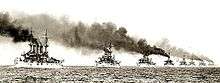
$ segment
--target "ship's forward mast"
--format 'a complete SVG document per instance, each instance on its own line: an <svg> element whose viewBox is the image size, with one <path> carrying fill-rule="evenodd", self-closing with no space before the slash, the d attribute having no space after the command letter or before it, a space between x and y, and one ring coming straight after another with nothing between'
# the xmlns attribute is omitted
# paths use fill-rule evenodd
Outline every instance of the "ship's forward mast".
<svg viewBox="0 0 220 83"><path fill-rule="evenodd" d="M27 53L21 54L21 57L16 58L15 61L15 65L20 65L18 66L26 65L26 67L31 67L32 65L41 66L47 67L47 65L50 65L50 67L55 66L53 65L58 66L62 66L62 62L63 64L64 60L59 60L52 57L49 57L48 52L48 46L49 48L48 41L47 30L46 30L43 37L43 41L40 41L40 39L35 38L34 39L33 34L31 30L30 36L32 36L30 40L30 41L29 45L30 49Z"/></svg>
<svg viewBox="0 0 220 83"><path fill-rule="evenodd" d="M103 55L100 57L99 57L97 61L94 62L96 62L96 66L97 66L101 65L104 66L108 65L113 66L120 66L120 61L115 60L115 55L112 55L112 49L113 45L110 43L107 45L106 45L103 47L104 55ZM103 64L104 64L106 65L102 65Z"/></svg>

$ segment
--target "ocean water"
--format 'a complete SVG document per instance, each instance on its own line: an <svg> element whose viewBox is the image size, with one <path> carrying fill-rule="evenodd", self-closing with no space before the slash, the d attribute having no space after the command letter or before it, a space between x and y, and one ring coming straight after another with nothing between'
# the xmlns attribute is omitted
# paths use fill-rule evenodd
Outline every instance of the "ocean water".
<svg viewBox="0 0 220 83"><path fill-rule="evenodd" d="M0 69L0 83L220 83L220 68L218 67L116 67L118 68L110 67L103 67L81 66L70 66L62 68L13 68L9 66L1 66Z"/></svg>

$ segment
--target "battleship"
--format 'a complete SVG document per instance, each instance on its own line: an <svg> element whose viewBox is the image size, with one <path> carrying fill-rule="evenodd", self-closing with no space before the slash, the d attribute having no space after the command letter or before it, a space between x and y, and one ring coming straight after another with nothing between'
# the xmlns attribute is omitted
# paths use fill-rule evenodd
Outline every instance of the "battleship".
<svg viewBox="0 0 220 83"><path fill-rule="evenodd" d="M139 59L137 63L137 66L148 66L155 65L157 64L153 62L151 57L150 59L148 56L144 55L143 58Z"/></svg>
<svg viewBox="0 0 220 83"><path fill-rule="evenodd" d="M102 56L98 58L99 59L95 61L97 67L119 67L121 62L116 60L115 59L115 55L112 55L112 50L110 49L114 46L110 43L107 45L106 45L103 47L104 55L102 55Z"/></svg>
<svg viewBox="0 0 220 83"><path fill-rule="evenodd" d="M185 54L182 61L180 61L180 66L187 66L188 65L185 58ZM192 64L193 64L193 63L192 62Z"/></svg>
<svg viewBox="0 0 220 83"><path fill-rule="evenodd" d="M152 58L147 57L149 56L144 55L143 58L139 59L137 63L137 66L144 66L142 67L149 66L156 66L156 63L152 61ZM174 65L173 61L169 58L171 57L168 57L168 61L167 59L164 64L166 66L170 66Z"/></svg>
<svg viewBox="0 0 220 83"><path fill-rule="evenodd" d="M173 61L170 59L170 58L169 56L168 60L164 61L165 63L163 64L169 66L170 65L174 65Z"/></svg>
<svg viewBox="0 0 220 83"><path fill-rule="evenodd" d="M199 66L206 66L206 64L202 59L199 63Z"/></svg>
<svg viewBox="0 0 220 83"><path fill-rule="evenodd" d="M154 62L153 58L149 57L148 53L152 54L165 56L167 60L165 62L164 66L158 67L147 67L127 66L120 66L120 64L121 62L117 60L113 54L111 42L103 48L104 53L99 57L97 61L91 60L98 66L105 64L112 66L119 66L121 67L119 68L106 67L102 68L91 66L83 66L81 65L77 66L71 65L73 66L63 66L62 64L65 60L59 60L53 57L49 56L48 49L49 45L48 44L47 30L44 38L44 43L32 37L34 39L28 40L29 42L30 50L21 54L21 57L17 57L14 62L15 64L13 69L10 64L10 66L0 66L0 83L76 83L88 83L92 82L97 83L190 83L220 83L220 67L207 67L208 64L203 67L187 67L185 66L180 68L175 66L173 68L165 65L174 65L175 55L165 54L167 53L155 47L152 47L149 45L144 46L140 44L144 48L139 50L146 52L145 53L141 59L135 59L134 64L135 66L137 60L139 64L150 65L154 66L159 64ZM121 32L123 34L119 36L126 36L127 31L122 29L116 32ZM80 39L78 29L72 29L75 30L75 37ZM185 61L186 56L180 64L184 65L189 63ZM195 65L193 58L191 63L190 61L189 64ZM22 39L26 37L26 35L18 36ZM200 62L203 64L207 64L205 60ZM0 32L9 33L14 33L12 32L6 32L3 30ZM97 37L97 39L104 41L104 39ZM17 29L9 28L13 31ZM83 57L81 61L86 61ZM199 62L195 57L194 60ZM70 34L74 34L72 30ZM73 43L81 43L77 41ZM22 31L15 31L19 33ZM8 31L7 27L5 31ZM99 35L104 33L98 33ZM72 39L70 40L72 45ZM49 25L55 25L51 24L46 24ZM33 36L32 33L31 31L31 36ZM48 21L44 23L49 23ZM60 27L65 27L64 25ZM26 41L21 41L26 43ZM103 29L100 30L103 32ZM130 60L129 62L133 60L128 59ZM200 63L195 64L199 65ZM30 67L32 68L25 68ZM136 45L136 43L133 44ZM160 61L160 59L157 60Z"/></svg>
<svg viewBox="0 0 220 83"><path fill-rule="evenodd" d="M214 66L214 62L209 62L208 66L209 65L210 66Z"/></svg>
<svg viewBox="0 0 220 83"><path fill-rule="evenodd" d="M192 58L188 65L191 66L195 66L195 63L193 59Z"/></svg>
<svg viewBox="0 0 220 83"><path fill-rule="evenodd" d="M48 55L48 51L47 48L49 47L48 43L47 30L46 30L44 38L44 42L40 41L40 39L37 39L33 37L32 30L30 35L32 36L29 44L30 48L30 49L27 53L21 54L21 57L17 57L14 61L14 64L16 64L12 67L23 67L40 68L60 68L64 65L61 64L65 61L63 60L59 60L53 57L51 57Z"/></svg>

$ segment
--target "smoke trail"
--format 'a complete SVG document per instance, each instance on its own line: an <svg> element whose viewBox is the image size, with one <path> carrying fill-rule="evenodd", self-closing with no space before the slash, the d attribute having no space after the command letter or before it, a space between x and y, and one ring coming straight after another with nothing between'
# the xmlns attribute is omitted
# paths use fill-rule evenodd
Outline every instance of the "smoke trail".
<svg viewBox="0 0 220 83"><path fill-rule="evenodd" d="M28 29L24 29L22 26L18 26L18 27L14 25L14 24L10 22L9 15L8 13L0 13L0 35L2 36L9 37L13 38L13 42L22 42L29 41L34 38L33 37L31 34L30 34Z"/></svg>
<svg viewBox="0 0 220 83"><path fill-rule="evenodd" d="M163 49L159 48L158 48L155 46L151 47L151 46L147 44L146 40L142 39L141 38L138 42L139 52L140 53L146 56L148 56L152 54L156 54L164 56L170 58L170 57Z"/></svg>
<svg viewBox="0 0 220 83"><path fill-rule="evenodd" d="M203 55L198 56L203 60L205 60L211 63L214 63L214 61L207 57Z"/></svg>
<svg viewBox="0 0 220 83"><path fill-rule="evenodd" d="M157 46L159 46L159 47L164 49L172 55L170 56L177 56L178 57L190 59L202 61L205 60L209 62L214 62L212 60L205 56L201 55L199 56L193 53L190 53L184 50L185 49L178 48L174 46L172 46L169 44L169 40L165 38L163 39L161 40L163 41L157 42Z"/></svg>
<svg viewBox="0 0 220 83"><path fill-rule="evenodd" d="M109 22L103 23L94 23L90 25L85 24L81 22L76 23L72 22L71 22L65 17L61 17L60 19L56 19L48 15L44 14L39 14L41 15L37 15L29 16L27 15L21 18L18 18L17 21L18 24L28 27L32 27L33 31L35 31L35 33L39 33L46 29L48 30L49 37L54 41L58 41L67 46L76 48L81 47L86 47L92 49L102 49L102 46L106 44L107 43L111 43L113 44L115 49L118 50L124 50L126 51L140 53L144 55L157 54L164 55L162 56L169 57L169 55L162 49L155 47L156 46L152 47L150 45L146 45L146 47L143 47L142 45L138 45L138 41L139 43L143 40L137 40L127 35L128 30L127 32L126 28L122 27L118 27L113 23ZM142 50L142 52L139 51Z"/></svg>
<svg viewBox="0 0 220 83"><path fill-rule="evenodd" d="M112 43L117 50L123 49L123 50L127 51L140 53L144 55L148 55L155 54L162 55L166 57L169 57L169 55L162 49L155 47L157 46L152 47L145 42L146 40L143 41L143 39L138 40L138 41L131 37L127 35L127 31L126 28L122 27L117 28L115 24L111 23L110 22L101 24L97 23L94 23L90 26L84 26L86 25L80 22L78 25L69 30L69 31L65 33L67 35L62 37L63 38L67 41L63 41L67 44L74 47L87 47L93 49L103 49L99 46L102 45L106 43Z"/></svg>

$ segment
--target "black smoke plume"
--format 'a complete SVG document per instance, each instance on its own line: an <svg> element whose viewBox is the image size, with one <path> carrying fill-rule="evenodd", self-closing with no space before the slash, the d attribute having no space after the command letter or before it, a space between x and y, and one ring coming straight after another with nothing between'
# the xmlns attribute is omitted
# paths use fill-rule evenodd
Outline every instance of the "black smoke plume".
<svg viewBox="0 0 220 83"><path fill-rule="evenodd" d="M167 57L174 56L196 60L206 60L210 62L214 62L212 60L207 57L203 56L198 56L192 53L190 53L180 48L175 47L170 45L168 39L164 39L163 41L159 42L156 44L158 47L147 44L146 40L142 39L136 39L129 36L127 34L128 31L123 27L118 27L113 23L109 22L105 23L94 23L90 25L82 23L82 22L77 23L69 21L68 17L64 16L58 19L56 19L53 17L45 14L33 15L23 15L17 16L16 20L13 21L12 22L8 13L0 13L0 35L2 36L14 38L13 39L14 42L22 42L34 40L35 42L37 39L32 37L34 36L29 32L31 27L35 36L40 36L39 34L43 32L46 28L48 31L49 38L53 41L55 41L60 42L66 46L78 48L79 47L86 47L92 49L103 49L102 45L106 43L111 43L113 44L115 49L118 50L122 49L130 52L134 52L142 54L145 56L148 56L152 54L161 55Z"/></svg>
<svg viewBox="0 0 220 83"><path fill-rule="evenodd" d="M12 23L14 22L10 22L9 15L8 13L1 13L0 16L0 35L2 36L9 37L13 38L13 42L24 42L34 40L33 36L30 34L28 29L25 29L21 26L16 26Z"/></svg>
<svg viewBox="0 0 220 83"><path fill-rule="evenodd" d="M152 54L155 54L164 56L170 58L170 56L162 49L155 46L151 47L152 46L148 45L146 40L142 39L140 39L137 44L138 44L139 51L137 51L145 56L148 56Z"/></svg>
<svg viewBox="0 0 220 83"><path fill-rule="evenodd" d="M164 39L163 38L161 42L160 40L157 44L158 47L162 48L171 54L171 56L173 56L189 59L202 61L205 60L209 62L212 62L213 64L213 61L207 57L203 55L196 54L188 52L185 50L181 48L178 48L174 46L172 46L169 44L169 40L165 38Z"/></svg>
<svg viewBox="0 0 220 83"><path fill-rule="evenodd" d="M126 51L140 53L144 55L151 55L153 54L162 55L166 57L170 57L164 50L155 46L153 47L147 44L146 42L147 41L142 39L138 40L138 41L131 37L127 35L127 31L126 28L122 27L117 28L115 24L111 23L105 23L101 24L97 23L94 23L90 26L86 26L82 23L79 23L79 24L71 29L67 32L64 34L69 35L73 35L71 36L62 36L68 41L63 41L70 45L74 47L79 47L83 46L84 47L88 47L94 49L100 49L100 45L102 45L106 43L112 43L116 50L118 50L122 49ZM68 40L69 38L69 42Z"/></svg>
<svg viewBox="0 0 220 83"><path fill-rule="evenodd" d="M15 29L15 35L9 37L13 37L15 41L25 41L29 40L29 35L28 30L31 26L36 36L40 36L38 34L42 32L46 29L48 30L48 34L50 38L54 41L60 42L67 46L72 47L78 48L79 47L86 47L92 49L102 49L102 45L106 43L111 43L113 44L115 49L118 50L123 50L131 52L140 53L144 55L158 54L163 56L170 57L169 56L163 49L155 47L156 46L153 47L141 40L143 39L137 40L127 35L128 30L127 32L126 28L122 27L118 27L113 23L109 22L103 23L94 23L90 25L85 24L81 22L77 23L70 22L65 16L60 18L61 19L56 19L53 17L49 16L45 14L40 14L42 15L37 15L31 16L25 15L18 18L14 24L21 25L22 25L28 28L27 29L19 28L18 28L13 25L12 29ZM7 27L3 28L4 32L10 32L12 31L4 30L9 28L5 28ZM22 34L24 30L25 34ZM10 33L6 35L11 35L11 33ZM144 46L139 44L145 44Z"/></svg>

